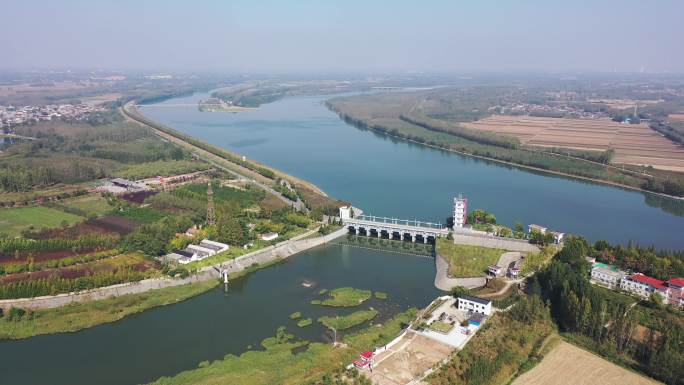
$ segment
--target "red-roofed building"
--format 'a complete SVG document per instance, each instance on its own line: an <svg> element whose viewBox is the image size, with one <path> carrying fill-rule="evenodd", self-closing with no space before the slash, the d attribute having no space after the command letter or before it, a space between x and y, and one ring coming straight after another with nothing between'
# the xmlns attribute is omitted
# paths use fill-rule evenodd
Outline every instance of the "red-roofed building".
<svg viewBox="0 0 684 385"><path fill-rule="evenodd" d="M360 354L358 360L354 360L353 363L356 368L361 369L367 368L371 368L371 367L373 363L374 353L370 351L365 351Z"/></svg>
<svg viewBox="0 0 684 385"><path fill-rule="evenodd" d="M666 282L668 289L668 302L675 306L684 307L684 279L680 278L672 278Z"/></svg>
<svg viewBox="0 0 684 385"><path fill-rule="evenodd" d="M621 289L640 296L643 298L648 298L653 293L659 294L662 298L663 302L667 302L668 296L668 288L665 284L665 282L645 275L640 273L637 273L629 277L623 278L620 282L620 287Z"/></svg>

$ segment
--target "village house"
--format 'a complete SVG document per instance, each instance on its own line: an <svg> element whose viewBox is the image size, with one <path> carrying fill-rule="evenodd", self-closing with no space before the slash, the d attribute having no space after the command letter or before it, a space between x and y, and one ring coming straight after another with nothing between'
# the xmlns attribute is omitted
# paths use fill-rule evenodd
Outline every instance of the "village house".
<svg viewBox="0 0 684 385"><path fill-rule="evenodd" d="M499 276L502 274L503 268L497 265L491 265L493 266L489 266L488 269L489 274L493 275L494 276Z"/></svg>
<svg viewBox="0 0 684 385"><path fill-rule="evenodd" d="M535 224L532 224L528 225L528 233L531 234L537 232L543 235L544 235L548 232L553 235L554 241L554 243L559 244L563 241L565 234L565 233L555 231L551 231L546 227L539 225Z"/></svg>
<svg viewBox="0 0 684 385"><path fill-rule="evenodd" d="M464 295L457 298L457 307L459 310L476 313L480 313L486 315L490 315L492 311L492 304L490 300L485 299L473 296Z"/></svg>
<svg viewBox="0 0 684 385"><path fill-rule="evenodd" d="M668 289L668 302L672 305L680 307L684 307L684 279L680 278L672 278L666 282Z"/></svg>
<svg viewBox="0 0 684 385"><path fill-rule="evenodd" d="M528 224L528 231L529 233L538 232L542 234L545 234L547 230L547 228L539 225L534 224L530 224L529 226Z"/></svg>
<svg viewBox="0 0 684 385"><path fill-rule="evenodd" d="M626 273L610 265L598 263L591 269L591 281L600 285L608 288L613 289L620 287L620 283L622 278L626 276Z"/></svg>
<svg viewBox="0 0 684 385"><path fill-rule="evenodd" d="M648 298L652 293L656 293L661 296L663 302L667 302L668 293L668 289L664 281L653 278L640 273L637 273L633 275L622 279L620 283L620 289L637 295L643 298Z"/></svg>

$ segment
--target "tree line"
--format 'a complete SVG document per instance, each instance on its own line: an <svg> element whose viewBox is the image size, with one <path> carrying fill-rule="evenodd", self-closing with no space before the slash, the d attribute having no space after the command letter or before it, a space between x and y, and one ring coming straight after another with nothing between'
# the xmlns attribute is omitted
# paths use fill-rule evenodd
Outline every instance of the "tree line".
<svg viewBox="0 0 684 385"><path fill-rule="evenodd" d="M119 238L117 235L107 234L87 234L74 239L56 238L33 240L34 239L18 238L0 237L0 251L6 254L18 252L44 251L57 250L67 250L80 251L98 248L103 249L113 248L116 244Z"/></svg>
<svg viewBox="0 0 684 385"><path fill-rule="evenodd" d="M21 281L7 284L0 285L0 299L27 298L73 292L86 290L128 282L139 281L148 277L149 273L127 269L120 269L111 272L101 273L71 279L61 278L53 278Z"/></svg>
<svg viewBox="0 0 684 385"><path fill-rule="evenodd" d="M589 255L595 257L598 261L615 265L622 269L638 272L663 280L667 280L671 278L684 276L684 252L680 251L674 251L658 250L653 247L640 247L631 243L626 246L622 245L612 245L605 241L600 240L595 242L589 251Z"/></svg>
<svg viewBox="0 0 684 385"><path fill-rule="evenodd" d="M636 339L636 329L639 324L636 317L636 312L631 310L632 301L614 292L592 285L589 281L589 265L584 258L591 253L591 248L583 238L571 237L566 241L563 249L557 253L551 263L532 278L528 284L530 293L534 295L540 295L550 303L551 314L561 330L582 344L603 355L631 366L669 384L679 384L684 378L684 325L675 317L663 313L663 326L658 333L652 331L650 337L645 340Z"/></svg>

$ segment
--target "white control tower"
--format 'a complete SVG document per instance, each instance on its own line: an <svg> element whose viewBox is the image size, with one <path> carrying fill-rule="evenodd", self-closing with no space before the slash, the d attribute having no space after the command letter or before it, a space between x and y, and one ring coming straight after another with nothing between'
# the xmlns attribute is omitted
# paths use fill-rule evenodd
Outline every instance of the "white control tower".
<svg viewBox="0 0 684 385"><path fill-rule="evenodd" d="M461 228L463 228L466 223L467 217L467 198L464 198L460 193L459 196L453 198L454 210L453 214L454 222L454 230Z"/></svg>

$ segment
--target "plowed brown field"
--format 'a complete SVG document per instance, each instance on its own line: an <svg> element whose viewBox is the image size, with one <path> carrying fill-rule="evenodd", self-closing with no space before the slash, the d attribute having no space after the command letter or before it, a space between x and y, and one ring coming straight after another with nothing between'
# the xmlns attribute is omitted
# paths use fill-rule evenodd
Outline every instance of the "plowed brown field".
<svg viewBox="0 0 684 385"><path fill-rule="evenodd" d="M572 119L497 115L469 123L461 123L464 127L498 133L516 137L524 145L543 147L561 147L581 150L604 151L610 148L616 150L612 163L619 163L649 166L664 170L684 172L684 148L664 137L644 124L629 125L606 120Z"/></svg>

